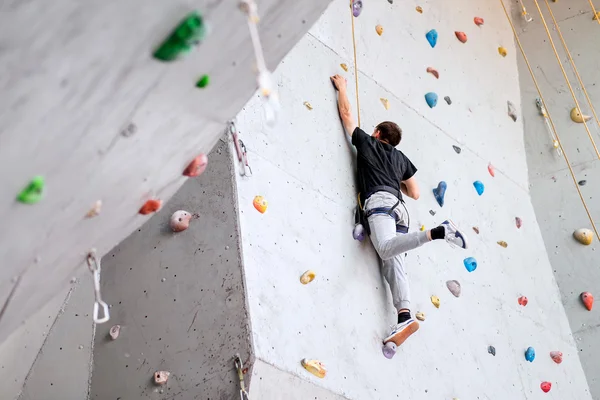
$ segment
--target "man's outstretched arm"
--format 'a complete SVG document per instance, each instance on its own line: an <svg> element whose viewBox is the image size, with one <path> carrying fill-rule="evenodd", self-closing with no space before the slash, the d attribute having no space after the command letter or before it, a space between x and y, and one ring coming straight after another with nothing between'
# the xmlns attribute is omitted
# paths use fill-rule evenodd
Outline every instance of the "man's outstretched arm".
<svg viewBox="0 0 600 400"><path fill-rule="evenodd" d="M341 76L336 74L330 78L335 88L338 92L338 109L340 117L342 121L343 126L347 134L351 137L357 125L352 115L350 103L347 96L347 82L345 78Z"/></svg>
<svg viewBox="0 0 600 400"><path fill-rule="evenodd" d="M415 177L414 176L402 182L401 183L401 189L402 193L411 198L415 200L418 200L420 196L420 192L418 184Z"/></svg>

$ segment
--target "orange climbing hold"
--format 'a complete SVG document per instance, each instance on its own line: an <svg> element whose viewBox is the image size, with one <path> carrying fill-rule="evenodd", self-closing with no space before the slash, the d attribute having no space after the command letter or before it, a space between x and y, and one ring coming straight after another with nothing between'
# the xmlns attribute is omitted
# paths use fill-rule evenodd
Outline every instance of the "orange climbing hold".
<svg viewBox="0 0 600 400"><path fill-rule="evenodd" d="M311 360L303 359L301 362L302 366L309 372L314 375L320 378L324 378L325 377L327 372L324 364L321 362L317 360Z"/></svg>
<svg viewBox="0 0 600 400"><path fill-rule="evenodd" d="M257 211L261 213L265 213L267 209L268 203L264 198L263 196L255 196L255 197L253 201L253 205Z"/></svg>
<svg viewBox="0 0 600 400"><path fill-rule="evenodd" d="M147 201L146 201L143 206L139 209L139 214L145 215L150 214L156 212L161 208L162 204L162 200L156 199L151 199Z"/></svg>
<svg viewBox="0 0 600 400"><path fill-rule="evenodd" d="M376 29L376 32L380 37L383 33L383 27L381 25L377 25L375 29Z"/></svg>
<svg viewBox="0 0 600 400"><path fill-rule="evenodd" d="M591 311L593 307L594 299L593 295L589 292L582 292L580 296L581 300L585 307L588 311Z"/></svg>
<svg viewBox="0 0 600 400"><path fill-rule="evenodd" d="M480 17L475 17L474 19L474 23L478 26L482 26L484 23L484 19Z"/></svg>
<svg viewBox="0 0 600 400"><path fill-rule="evenodd" d="M206 154L201 154L195 158L186 168L183 172L184 176L192 177L196 177L202 174L205 170L207 166L208 160Z"/></svg>
<svg viewBox="0 0 600 400"><path fill-rule="evenodd" d="M467 37L466 33L465 33L461 31L455 31L455 34L457 38L460 42L465 43L467 42Z"/></svg>
<svg viewBox="0 0 600 400"><path fill-rule="evenodd" d="M439 74L437 70L432 67L428 67L426 71L429 73L430 73L437 79L439 79Z"/></svg>
<svg viewBox="0 0 600 400"><path fill-rule="evenodd" d="M498 47L498 52L502 57L506 57L507 55L507 49L501 46L502 47Z"/></svg>
<svg viewBox="0 0 600 400"><path fill-rule="evenodd" d="M418 6L415 8L418 13L422 14L423 12L423 10L421 6Z"/></svg>

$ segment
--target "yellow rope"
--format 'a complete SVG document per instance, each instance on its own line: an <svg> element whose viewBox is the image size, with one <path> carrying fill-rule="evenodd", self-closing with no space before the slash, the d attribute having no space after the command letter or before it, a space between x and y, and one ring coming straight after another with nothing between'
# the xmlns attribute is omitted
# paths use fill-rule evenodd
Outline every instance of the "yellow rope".
<svg viewBox="0 0 600 400"><path fill-rule="evenodd" d="M550 32L537 0L533 0L539 12L541 20L544 26L551 45L556 58L565 80L568 86L574 102L576 107L578 111L582 117L582 121L584 125L589 138L592 143L594 149L599 160L600 158L600 154L593 138L590 130L586 122L583 118L583 113L580 106L573 89L569 81L568 77L556 48Z"/></svg>
<svg viewBox="0 0 600 400"><path fill-rule="evenodd" d="M559 136L557 132L549 111L534 73L529 62L521 43L516 30L505 6L503 0L500 0L502 7L513 32L516 42L525 61L539 96L545 109L553 131L566 162L576 189L595 233L597 238L600 238L599 234L588 207L579 186L574 172Z"/></svg>
<svg viewBox="0 0 600 400"><path fill-rule="evenodd" d="M600 120L599 120L594 107L586 89L577 68L570 52L562 34L558 23L556 20L554 15L548 2L548 0L544 0L560 38L565 51L584 94L590 107L592 113L599 127L600 127Z"/></svg>
<svg viewBox="0 0 600 400"><path fill-rule="evenodd" d="M355 76L356 94L357 114L358 126L360 127L361 123L360 122L360 111L359 100L358 77L357 58L356 51L355 28L353 11L352 4L352 0L350 0L350 7L352 27L352 36L354 55L354 68Z"/></svg>
<svg viewBox="0 0 600 400"><path fill-rule="evenodd" d="M590 4L594 14L594 16L599 16L596 19L599 25L600 23L600 16L597 12L592 1L593 0L588 0Z"/></svg>

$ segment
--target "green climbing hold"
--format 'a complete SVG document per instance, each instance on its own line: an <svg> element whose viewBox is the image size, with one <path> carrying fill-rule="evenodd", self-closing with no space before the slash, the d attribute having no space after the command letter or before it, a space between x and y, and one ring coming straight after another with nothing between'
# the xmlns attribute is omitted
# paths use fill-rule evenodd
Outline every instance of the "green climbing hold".
<svg viewBox="0 0 600 400"><path fill-rule="evenodd" d="M17 197L17 200L22 203L29 204L35 204L39 202L42 198L44 193L45 181L43 176L35 176L31 181L19 194Z"/></svg>
<svg viewBox="0 0 600 400"><path fill-rule="evenodd" d="M196 87L201 88L205 88L210 83L210 79L208 75L204 74L198 81L197 80Z"/></svg>
<svg viewBox="0 0 600 400"><path fill-rule="evenodd" d="M198 44L204 37L206 33L206 28L200 15L195 10L186 16L169 36L154 53L154 57L163 61L172 61L176 59L181 55L191 50L192 46Z"/></svg>

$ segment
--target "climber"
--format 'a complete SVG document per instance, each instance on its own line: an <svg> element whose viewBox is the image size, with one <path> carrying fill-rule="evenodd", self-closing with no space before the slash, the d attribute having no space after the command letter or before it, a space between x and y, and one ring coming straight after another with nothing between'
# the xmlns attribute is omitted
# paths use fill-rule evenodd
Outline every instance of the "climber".
<svg viewBox="0 0 600 400"><path fill-rule="evenodd" d="M405 253L433 240L443 239L454 247L467 248L467 237L449 220L445 221L439 226L430 230L408 233L410 218L401 194L416 200L420 197L418 184L414 176L417 170L410 160L400 151L394 148L400 143L402 132L396 123L387 121L379 123L370 137L358 126L351 113L347 92L347 82L341 75L334 75L330 78L338 94L338 110L344 128L357 150L357 167L359 194L359 205L363 204L363 208L366 230L382 262L382 272L390 287L394 305L398 313L398 319L384 343L391 341L399 345L418 329L418 322L412 319L410 309L410 297L408 279L405 268Z"/></svg>

